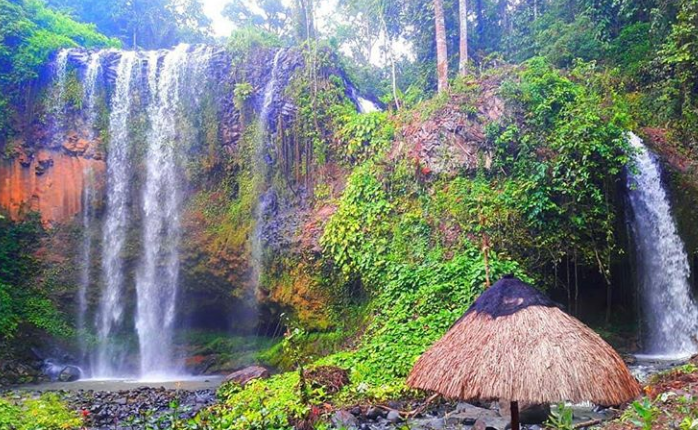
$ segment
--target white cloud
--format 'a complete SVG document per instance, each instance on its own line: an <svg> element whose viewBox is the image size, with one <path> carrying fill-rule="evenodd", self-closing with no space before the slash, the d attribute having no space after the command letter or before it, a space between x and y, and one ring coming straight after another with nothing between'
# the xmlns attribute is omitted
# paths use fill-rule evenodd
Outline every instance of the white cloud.
<svg viewBox="0 0 698 430"><path fill-rule="evenodd" d="M202 0L204 13L212 20L212 28L215 36L222 37L228 37L234 28L233 23L222 15L223 8L230 1L226 0Z"/></svg>

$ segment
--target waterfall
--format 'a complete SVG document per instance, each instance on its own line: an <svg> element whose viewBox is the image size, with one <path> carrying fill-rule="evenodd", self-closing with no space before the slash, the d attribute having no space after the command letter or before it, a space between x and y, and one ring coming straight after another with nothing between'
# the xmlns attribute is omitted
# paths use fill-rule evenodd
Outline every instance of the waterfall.
<svg viewBox="0 0 698 430"><path fill-rule="evenodd" d="M91 279L91 275L90 271L92 259L92 251L91 228L93 215L92 211L93 191L93 173L91 168L87 167L83 170L84 182L82 202L83 213L82 218L83 237L82 239L80 256L82 264L78 289L78 310L77 329L78 333L81 358L85 357L87 353L87 345L85 341L86 335L86 315L88 306L87 303L87 294Z"/></svg>
<svg viewBox="0 0 698 430"><path fill-rule="evenodd" d="M51 98L53 104L49 110L53 114L55 121L53 137L58 143L64 138L65 126L65 97L67 77L67 72L68 58L70 51L67 49L63 49L58 52L55 61L55 86Z"/></svg>
<svg viewBox="0 0 698 430"><path fill-rule="evenodd" d="M263 265L263 251L262 238L264 223L264 215L263 204L267 187L267 178L269 170L269 165L272 161L269 157L269 149L272 144L269 124L273 110L279 79L280 60L285 50L279 48L274 57L269 80L265 86L263 94L263 101L258 121L258 134L254 170L254 174L259 198L254 212L255 220L255 229L250 241L251 245L251 259L253 274L253 284L255 288L259 286Z"/></svg>
<svg viewBox="0 0 698 430"><path fill-rule="evenodd" d="M361 113L369 113L376 112L380 111L380 109L376 104L369 100L362 97L358 97L358 101L359 111Z"/></svg>
<svg viewBox="0 0 698 430"><path fill-rule="evenodd" d="M151 126L146 157L146 181L143 193L143 253L136 281L137 301L136 329L139 336L141 377L153 378L173 371L171 346L179 267L178 249L180 232L179 210L180 200L174 142L177 138L177 110L181 93L181 80L187 57L186 46L182 45L165 55L161 70L158 69L159 54L153 51L149 56L148 86L151 96L149 115Z"/></svg>
<svg viewBox="0 0 698 430"><path fill-rule="evenodd" d="M52 99L57 101L54 111L57 124L61 124L61 139L68 126L75 124L80 137L93 141L98 137L99 97L104 97L109 107L106 154L104 210L97 212L96 169L85 168L81 222L84 234L80 244L79 256L81 261L77 298L77 324L81 353L88 357L92 378L103 379L137 376L146 380L161 380L183 373L174 346L180 271L181 213L186 200L185 173L188 152L199 146L202 133L198 113L212 102L209 92L217 54L212 47L181 45L172 50L134 52L110 50L88 52L76 49L60 52L55 61ZM262 101L259 125L260 138L255 148L257 161L253 170L261 195L268 191L274 114L281 80L282 50L276 53ZM64 109L68 70L81 71L75 75L82 80L83 102L81 113ZM263 223L264 204L260 203L256 211L257 229L252 241L255 277L259 282L262 248L260 240ZM92 351L88 351L87 333L92 329L87 315L93 315L97 343ZM138 342L138 360L129 360L131 333ZM98 304L94 312L90 311L89 296L98 295ZM98 259L101 272L99 276L90 270Z"/></svg>
<svg viewBox="0 0 698 430"><path fill-rule="evenodd" d="M628 174L628 193L632 211L631 224L633 237L637 248L637 263L644 331L644 349L647 354L669 358L687 357L698 351L698 308L691 294L689 281L690 269L687 256L672 215L669 201L661 180L661 170L656 156L649 151L638 136L630 134L629 138L631 145L635 150L635 160L636 170Z"/></svg>
<svg viewBox="0 0 698 430"><path fill-rule="evenodd" d="M91 55L85 74L83 88L83 95L86 102L85 111L86 113L87 127L90 133L90 138L94 138L94 130L97 114L95 107L97 98L97 82L102 68L101 63L104 53L109 51L97 51Z"/></svg>
<svg viewBox="0 0 698 430"><path fill-rule="evenodd" d="M78 289L78 308L77 329L79 336L80 357L84 358L87 354L86 333L87 295L91 280L92 248L92 233L94 186L94 173L91 167L87 166L83 171L82 223L83 233L80 256L82 265ZM85 74L83 88L83 97L86 102L85 109L88 130L90 139L94 137L94 125L96 121L96 112L97 82L101 67L102 51L96 51L90 58Z"/></svg>
<svg viewBox="0 0 698 430"><path fill-rule="evenodd" d="M131 106L130 96L134 66L138 60L135 52L124 52L119 60L115 87L111 105L111 112L109 120L109 129L110 139L107 160L107 190L106 217L103 228L102 247L102 272L103 290L99 306L97 322L98 344L96 360L93 367L93 375L101 378L118 376L120 357L112 337L121 322L123 310L122 299L124 285L123 259L121 254L125 246L129 218L128 207L131 175L129 125Z"/></svg>

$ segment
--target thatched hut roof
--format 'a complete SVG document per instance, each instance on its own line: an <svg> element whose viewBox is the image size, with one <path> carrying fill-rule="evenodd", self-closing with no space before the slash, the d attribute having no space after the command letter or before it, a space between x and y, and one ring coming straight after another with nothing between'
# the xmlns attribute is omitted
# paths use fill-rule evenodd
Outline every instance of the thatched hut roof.
<svg viewBox="0 0 698 430"><path fill-rule="evenodd" d="M531 403L576 402L589 401L602 405L618 405L640 395L641 389L621 358L600 336L582 323L564 312L544 294L513 277L505 277L482 294L460 320L418 360L406 382L413 387L437 392L449 398L491 400L503 399Z"/></svg>

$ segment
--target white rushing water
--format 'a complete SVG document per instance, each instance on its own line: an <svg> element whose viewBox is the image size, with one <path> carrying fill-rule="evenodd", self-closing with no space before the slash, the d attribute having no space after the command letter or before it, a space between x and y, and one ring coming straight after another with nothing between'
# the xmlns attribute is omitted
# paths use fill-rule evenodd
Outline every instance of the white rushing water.
<svg viewBox="0 0 698 430"><path fill-rule="evenodd" d="M359 112L362 113L369 113L376 112L380 111L380 109L376 104L369 100L365 98L359 96L357 99L358 101Z"/></svg>
<svg viewBox="0 0 698 430"><path fill-rule="evenodd" d="M211 102L209 89L219 63L212 47L182 45L171 50L134 52L110 50L89 52L79 50L61 51L55 60L55 123L62 124L79 114L85 125L84 129L74 130L93 142L92 147L99 149L102 137L106 155L104 196L98 194L99 172L85 167L84 178L82 226L84 232L80 252L82 266L77 298L77 323L83 356L88 356L92 380L137 379L144 381L161 381L184 377L173 343L175 327L178 323L177 304L179 295L181 224L181 212L187 193L185 171L188 152L201 145L202 131L198 114ZM281 93L283 49L275 54L263 95L259 121L260 138L255 149L257 155L254 170L261 196L268 192L272 145L274 107ZM66 82L69 71L82 80L83 102L81 113L65 109ZM261 269L263 214L261 200L256 212L257 226L252 242L254 274L258 283ZM98 121L101 104L101 96L109 106L108 131L98 134ZM97 343L90 349L88 316L93 316ZM89 299L94 296L99 298L95 311L91 310ZM91 272L92 265L99 260L100 276ZM54 138L65 138L64 130Z"/></svg>
<svg viewBox="0 0 698 430"><path fill-rule="evenodd" d="M83 235L80 254L81 258L81 270L78 288L78 311L77 326L78 336L81 358L84 359L87 353L87 343L86 318L88 306L87 295L91 280L92 246L91 230L93 215L93 206L92 202L94 197L93 172L91 168L86 167L83 172L83 183L82 210L83 208L82 221Z"/></svg>
<svg viewBox="0 0 698 430"><path fill-rule="evenodd" d="M87 295L91 281L92 247L92 223L94 216L93 204L94 196L94 173L91 167L87 166L83 171L82 221L83 235L80 252L82 263L78 292L78 309L77 328L79 335L80 352L83 359L87 353L87 341L86 321L88 308ZM87 126L90 138L94 137L94 127L97 113L95 108L97 95L97 82L101 69L101 59L103 51L99 51L91 55L85 74L83 85Z"/></svg>
<svg viewBox="0 0 698 430"><path fill-rule="evenodd" d="M104 53L109 51L98 51L91 54L90 59L85 72L83 87L83 94L85 102L85 109L87 124L87 128L90 133L90 139L95 136L94 131L97 115L96 105L97 99L97 82L103 67L101 64Z"/></svg>
<svg viewBox="0 0 698 430"><path fill-rule="evenodd" d="M149 116L151 122L146 159L146 180L143 195L143 252L136 280L137 302L136 327L139 339L141 377L147 379L160 378L175 371L172 359L172 330L174 322L179 266L178 250L180 231L179 209L180 201L174 143L177 137L177 110L181 93L180 83L187 57L186 46L180 46L165 55L161 69L158 68L159 53L153 51L148 58L148 84L151 96Z"/></svg>
<svg viewBox="0 0 698 430"><path fill-rule="evenodd" d="M250 240L251 248L251 259L253 283L255 287L259 286L263 264L263 253L262 236L264 224L262 205L263 196L267 190L268 162L268 156L271 145L271 138L269 128L270 119L278 91L280 66L280 61L284 53L284 49L279 49L273 58L270 77L263 91L263 101L258 120L258 137L255 158L254 173L258 187L257 191L259 198L254 212L255 220L255 231Z"/></svg>
<svg viewBox="0 0 698 430"><path fill-rule="evenodd" d="M211 48L201 47L192 50L185 44L163 54L157 51L148 53L148 74L147 79L150 98L148 113L150 122L145 159L146 174L142 197L143 224L142 229L142 253L136 277L137 306L135 324L139 340L140 356L140 379L149 381L170 379L181 372L172 350L173 331L176 318L180 262L179 251L181 232L182 177L179 154L194 137L182 113L199 104L212 52Z"/></svg>
<svg viewBox="0 0 698 430"><path fill-rule="evenodd" d="M121 356L115 347L113 336L121 323L123 311L124 265L122 255L128 231L129 213L128 207L132 167L130 162L131 154L129 131L129 123L131 108L131 92L133 69L138 60L135 52L123 52L117 67L117 77L111 105L111 112L109 120L109 131L110 139L107 160L107 173L106 212L102 237L102 275L103 289L96 320L98 339L97 353L93 367L93 376L100 378L109 378L117 376L120 371Z"/></svg>
<svg viewBox="0 0 698 430"><path fill-rule="evenodd" d="M638 136L631 133L629 137L631 145L636 151L635 160L636 171L628 174L629 196L632 212L631 224L637 255L637 269L639 282L643 324L643 339L645 354L668 359L686 357L698 351L698 308L692 295L689 281L690 269L686 252L672 215L669 201L661 180L661 169L655 155L648 150Z"/></svg>
<svg viewBox="0 0 698 430"><path fill-rule="evenodd" d="M51 109L49 109L54 117L55 123L55 129L53 134L54 138L57 142L61 142L64 138L65 128L65 120L66 102L65 98L68 69L68 58L70 51L67 49L62 49L57 54L54 65L55 69L55 84L53 88Z"/></svg>

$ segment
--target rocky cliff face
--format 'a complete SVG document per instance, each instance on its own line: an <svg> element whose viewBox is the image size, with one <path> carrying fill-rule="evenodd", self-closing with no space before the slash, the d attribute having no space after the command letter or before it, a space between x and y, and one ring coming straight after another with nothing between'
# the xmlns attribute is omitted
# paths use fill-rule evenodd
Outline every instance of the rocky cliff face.
<svg viewBox="0 0 698 430"><path fill-rule="evenodd" d="M346 143L335 137L330 110L357 103L355 92L341 70L330 64L316 78L324 99L312 100L302 53L284 50L278 57L276 84L267 95L276 49L262 49L249 53L242 64L233 64L225 52L215 51L211 60L211 81L202 93L201 109L187 113L177 132L187 136L188 147L180 149L184 196L181 216L182 236L180 247L182 297L178 324L220 329L261 323L251 315L260 312L249 300L262 302L261 314L291 312L309 328L326 329L330 324L324 308L330 299L320 286L326 274L320 241L326 222L335 212L353 162L342 156ZM99 232L105 217L110 101L114 96L119 56L115 51L105 51L96 89L91 123L83 103L71 102L63 114L63 129L57 134L48 105L30 110L38 114L22 120L28 127L21 139L5 148L6 159L0 162L0 207L17 221L30 211L39 211L46 227L81 226L86 186L91 189L93 226L90 235L99 251L103 237ZM409 158L426 175L472 171L492 158L483 127L503 114L503 104L496 94L498 82L491 82L438 108L426 120L416 117L404 123L389 151L394 158ZM149 59L135 69L128 137L133 143L131 189L126 211L134 226L142 223L142 194L149 136L149 89L145 78ZM131 228L122 254L127 291L132 291L143 241L138 228ZM80 95L92 54L75 51L68 56L67 88ZM90 262L89 308L95 308L104 282L97 253ZM64 281L78 285L78 278ZM266 103L266 118L260 119Z"/></svg>
<svg viewBox="0 0 698 430"><path fill-rule="evenodd" d="M68 141L62 149L40 149L30 155L20 150L14 158L0 161L0 207L6 210L13 220L19 220L29 212L39 212L45 226L50 228L60 224L70 223L83 209L83 193L87 176L85 172L89 171L96 187L102 189L104 181L105 162L100 158L84 156L89 143L80 140L74 144Z"/></svg>

